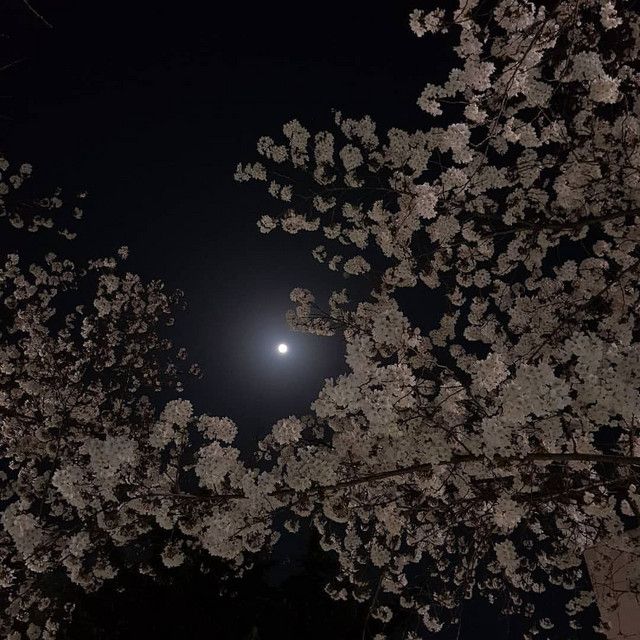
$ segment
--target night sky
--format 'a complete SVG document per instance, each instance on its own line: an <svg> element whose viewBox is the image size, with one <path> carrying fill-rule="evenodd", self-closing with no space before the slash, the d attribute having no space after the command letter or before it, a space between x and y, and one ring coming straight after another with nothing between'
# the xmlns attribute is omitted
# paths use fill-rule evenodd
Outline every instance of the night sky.
<svg viewBox="0 0 640 640"><path fill-rule="evenodd" d="M111 254L122 244L130 246L129 269L184 291L190 309L177 320L175 338L197 356L206 376L187 392L204 410L236 419L243 438L257 438L277 418L306 410L326 378L344 369L340 341L291 333L284 319L292 287L305 286L323 295L347 283L313 260L309 252L317 240L306 236L260 235L255 222L270 204L259 188L233 182L236 163L253 160L258 136L279 134L284 123L296 117L311 130L332 126L332 108L354 117L369 113L382 124L417 128L424 122L415 102L424 83L442 66L438 55L410 33L407 16L412 4L395 3L228 3L214 7L212 3L72 2L38 3L38 8L54 28L49 29L18 0L3 0L2 13L11 17L4 29L4 59L23 60L4 72L1 108L3 143L14 159L31 162L44 179L71 192L84 189L90 193L76 243L63 249L91 257ZM288 356L280 358L274 349L280 340L290 343Z"/></svg>
<svg viewBox="0 0 640 640"><path fill-rule="evenodd" d="M248 448L280 417L305 413L325 380L345 370L341 340L291 333L284 318L291 288L301 285L316 292L320 301L333 289L345 286L345 281L314 261L309 253L318 238L259 233L255 221L270 205L261 189L233 182L236 163L255 160L255 143L261 135L279 136L282 124L296 117L312 131L332 126L332 108L355 118L369 113L382 129L392 126L414 129L426 125L416 100L425 84L445 78L449 52L410 34L407 17L415 2L277 2L273 3L151 2L31 1L54 28L48 28L19 0L0 1L2 61L17 63L3 71L0 111L1 146L16 162L32 162L37 179L72 192L87 189L89 196L76 241L62 245L60 251L79 257L111 255L123 244L131 250L126 268L185 291L188 309L176 319L175 340L189 349L204 369L204 377L186 388L198 411L230 416L239 425L241 442ZM470 612L461 639L509 636L508 622ZM278 342L288 342L291 351L283 358L275 352ZM32 238L34 244L49 248L50 239ZM184 637L202 637L183 630Z"/></svg>

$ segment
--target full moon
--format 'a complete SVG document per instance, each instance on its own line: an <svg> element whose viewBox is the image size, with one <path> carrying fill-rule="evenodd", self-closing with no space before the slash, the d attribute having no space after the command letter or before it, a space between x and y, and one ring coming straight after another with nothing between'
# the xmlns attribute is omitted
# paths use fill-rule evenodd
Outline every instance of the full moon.
<svg viewBox="0 0 640 640"><path fill-rule="evenodd" d="M287 353L288 349L288 347L286 344L282 343L278 345L277 349L280 354L284 354Z"/></svg>

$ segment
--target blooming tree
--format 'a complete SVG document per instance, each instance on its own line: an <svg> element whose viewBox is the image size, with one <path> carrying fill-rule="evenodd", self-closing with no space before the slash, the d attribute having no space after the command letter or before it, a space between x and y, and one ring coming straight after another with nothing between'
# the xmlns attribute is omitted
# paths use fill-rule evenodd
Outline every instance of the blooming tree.
<svg viewBox="0 0 640 640"><path fill-rule="evenodd" d="M592 546L609 544L627 555L640 579L638 538L629 534L640 511L636 424L639 412L640 349L637 328L640 200L640 19L623 1L584 0L465 2L410 14L415 36L454 38L459 63L443 85L427 85L417 103L425 112L424 130L378 132L370 117L354 120L337 113L334 130L311 134L296 120L283 126L283 142L260 138L257 161L237 166L236 179L262 181L278 204L258 221L261 231L311 232L324 237L312 255L333 270L372 282L369 297L353 302L346 290L334 292L323 309L307 289L294 289L290 325L305 332L343 335L349 373L326 381L309 415L278 420L251 461L234 446L236 427L230 419L196 414L188 399L149 400L155 392L179 386L180 357L162 337L175 300L159 285L122 272L115 259L92 261L84 269L50 255L43 266L24 267L11 255L0 273L3 317L0 358L0 405L4 512L0 542L6 610L2 631L10 638L54 637L66 604L52 602L52 579L62 580L92 591L117 575L119 565L136 563L135 549L156 531L163 541L159 554L164 567L178 566L194 551L204 551L239 568L255 553L275 544L282 526L293 532L306 520L320 532L323 549L336 553L340 569L327 590L334 598L367 601L381 633L399 608L414 612L429 632L458 619L461 602L477 594L502 603L505 611L531 617L531 632L550 637L557 622L535 605L550 586L568 590L567 618L575 629L594 596L585 588L583 555ZM444 298L448 306L435 325L426 329L402 310L406 290L429 301Z"/></svg>
<svg viewBox="0 0 640 640"><path fill-rule="evenodd" d="M326 240L314 250L314 258L349 276L367 275L373 283L370 299L350 308L345 291L332 294L327 310L320 312L309 291L293 291L292 326L318 333L340 331L345 337L350 374L328 381L313 406L322 445L300 441L296 451L283 449L278 458L293 456L293 469L322 460L303 484L292 476L291 461L284 462L284 481L298 491L315 492L309 510L328 547L338 554L343 573L333 593L383 601L385 593L397 594L401 606L417 610L431 631L455 617L461 600L475 592L493 599L508 592L508 610L533 615L534 595L556 584L575 591L583 573L583 551L611 539L637 559L639 547L625 532L638 515L636 422L638 417L638 236L640 106L638 64L640 20L625 3L590 1L536 3L507 0L495 3L465 2L410 14L411 29L419 37L453 37L459 62L443 85L427 84L418 101L429 124L415 133L394 129L380 135L370 117L354 120L336 114L336 130L312 134L295 120L283 126L284 142L263 138L258 142L259 161L238 167L236 179L262 181L281 204L259 219L261 231L321 232ZM449 305L436 326L421 332L403 312L401 302L406 288L422 294L425 303L445 295ZM569 601L571 618L592 599L585 591ZM382 603L372 613L385 621L393 612ZM554 626L541 611L537 615L538 630Z"/></svg>

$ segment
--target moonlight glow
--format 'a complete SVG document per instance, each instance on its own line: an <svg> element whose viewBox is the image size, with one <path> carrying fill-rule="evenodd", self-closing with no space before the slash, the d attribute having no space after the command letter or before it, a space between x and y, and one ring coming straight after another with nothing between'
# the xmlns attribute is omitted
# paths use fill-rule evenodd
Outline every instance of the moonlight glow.
<svg viewBox="0 0 640 640"><path fill-rule="evenodd" d="M282 343L278 345L277 349L280 354L284 354L288 352L288 347L286 344Z"/></svg>

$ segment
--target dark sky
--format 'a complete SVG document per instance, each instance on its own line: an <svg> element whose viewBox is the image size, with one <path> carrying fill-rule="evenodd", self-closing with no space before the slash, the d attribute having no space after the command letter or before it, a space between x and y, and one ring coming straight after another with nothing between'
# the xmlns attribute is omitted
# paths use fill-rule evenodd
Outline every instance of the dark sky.
<svg viewBox="0 0 640 640"><path fill-rule="evenodd" d="M87 215L73 249L92 256L110 254L123 243L130 247L129 269L185 290L189 311L178 319L175 336L195 354L206 372L204 380L189 390L202 410L236 418L244 438L254 439L277 418L305 410L318 393L323 380L344 368L340 341L290 333L284 319L290 288L303 285L323 294L346 283L313 260L309 253L319 238L258 233L255 220L270 205L263 191L232 181L236 162L253 160L258 136L279 134L282 124L296 117L313 131L332 125L332 107L354 117L369 114L382 124L415 128L424 124L416 100L424 84L444 67L434 49L411 35L407 21L412 2L237 3L188 2L97 2L32 0L32 4L54 27L49 29L19 0L1 0L3 59L22 61L5 71L0 105L2 144L18 161L29 161L48 179L69 189L88 189ZM284 359L273 352L276 343L288 341L291 351Z"/></svg>

